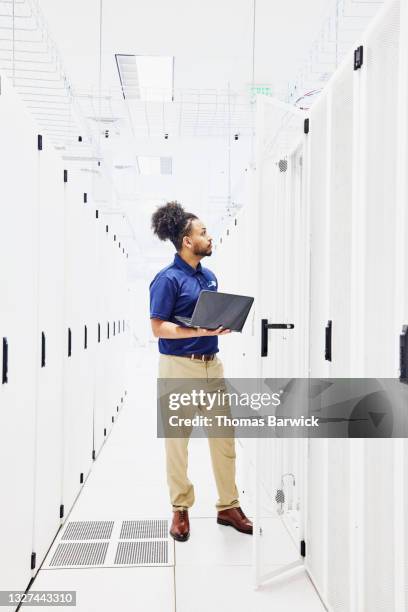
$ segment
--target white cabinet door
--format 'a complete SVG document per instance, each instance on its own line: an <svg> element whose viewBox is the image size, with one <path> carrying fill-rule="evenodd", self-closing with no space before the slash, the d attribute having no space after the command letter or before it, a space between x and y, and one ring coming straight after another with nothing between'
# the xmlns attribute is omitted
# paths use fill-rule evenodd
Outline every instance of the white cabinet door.
<svg viewBox="0 0 408 612"><path fill-rule="evenodd" d="M35 410L36 374L39 368L39 340L36 327L38 240L38 165L37 134L29 117L8 81L2 76L0 102L0 182L1 186L0 223L0 358L5 360L3 345L8 347L8 362L7 383L3 375L0 384L0 485L2 493L2 502L0 506L0 589L25 589L31 575L31 568L34 476Z"/></svg>

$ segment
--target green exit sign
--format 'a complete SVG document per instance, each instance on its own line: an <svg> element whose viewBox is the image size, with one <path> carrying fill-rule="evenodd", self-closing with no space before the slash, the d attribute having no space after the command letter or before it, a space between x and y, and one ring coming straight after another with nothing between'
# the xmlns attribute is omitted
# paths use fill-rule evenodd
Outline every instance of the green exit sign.
<svg viewBox="0 0 408 612"><path fill-rule="evenodd" d="M251 85L250 88L250 93L253 95L261 94L263 95L272 96L273 94L272 85L258 84L256 85Z"/></svg>

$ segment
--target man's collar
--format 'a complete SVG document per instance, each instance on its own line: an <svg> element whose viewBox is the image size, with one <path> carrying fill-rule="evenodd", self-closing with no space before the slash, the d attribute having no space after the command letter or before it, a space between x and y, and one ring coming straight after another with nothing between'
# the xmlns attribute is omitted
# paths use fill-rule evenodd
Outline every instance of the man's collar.
<svg viewBox="0 0 408 612"><path fill-rule="evenodd" d="M202 267L200 262L198 263L197 268L194 268L187 263L187 262L182 259L178 253L176 253L174 259L174 264L178 267L186 272L187 274L192 275L196 273L197 271L201 271Z"/></svg>

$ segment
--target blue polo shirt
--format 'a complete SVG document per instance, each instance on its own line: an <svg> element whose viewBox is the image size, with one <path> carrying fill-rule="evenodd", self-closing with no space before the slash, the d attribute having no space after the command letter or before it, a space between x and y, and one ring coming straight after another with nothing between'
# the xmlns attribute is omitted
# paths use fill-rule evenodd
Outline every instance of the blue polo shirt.
<svg viewBox="0 0 408 612"><path fill-rule="evenodd" d="M150 285L150 318L156 318L180 324L175 318L175 316L191 317L200 293L203 289L216 291L218 287L216 276L209 270L198 264L196 270L186 262L176 253L173 263L161 270L154 278ZM218 352L218 336L204 336L203 337L179 339L159 339L159 353L174 355L203 354L212 354Z"/></svg>

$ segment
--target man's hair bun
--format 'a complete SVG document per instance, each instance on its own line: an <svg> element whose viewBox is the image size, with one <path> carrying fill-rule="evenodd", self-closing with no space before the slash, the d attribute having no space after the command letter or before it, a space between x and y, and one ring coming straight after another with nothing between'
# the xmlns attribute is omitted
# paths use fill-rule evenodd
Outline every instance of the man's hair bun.
<svg viewBox="0 0 408 612"><path fill-rule="evenodd" d="M176 201L172 201L158 208L152 215L152 226L153 232L157 235L160 240L169 240L173 243L177 250L181 249L183 237L189 234L191 227L191 220L198 218L194 214L185 212L184 208Z"/></svg>

